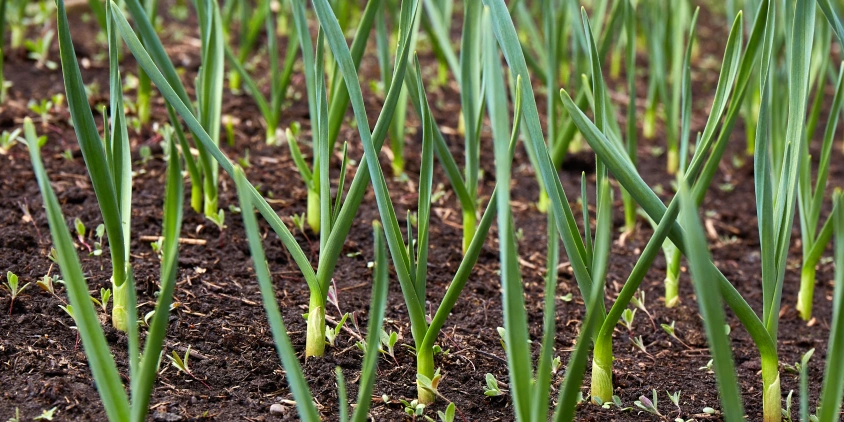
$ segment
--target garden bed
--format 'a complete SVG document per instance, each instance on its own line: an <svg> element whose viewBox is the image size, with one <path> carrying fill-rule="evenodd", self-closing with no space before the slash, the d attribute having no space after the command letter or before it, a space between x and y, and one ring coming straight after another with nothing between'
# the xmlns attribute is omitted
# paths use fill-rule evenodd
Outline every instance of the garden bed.
<svg viewBox="0 0 844 422"><path fill-rule="evenodd" d="M241 220L227 208L238 204L232 179L221 176L220 207L226 210L226 226L223 230L186 207L175 299L181 304L172 312L164 352L191 350L190 369L202 383L178 372L165 361L151 400L152 420L294 420L298 419L268 327ZM104 413L71 318L59 306L62 301L32 286L10 306L8 294L0 298L0 418L12 417L16 407L28 419L56 406L55 420L106 420ZM667 309L661 301L665 263L660 254L642 285L650 317L638 311L631 331L619 326L615 335L614 390L626 407L655 388L660 395L660 409L665 415L714 421L719 417L702 413L704 407L719 408L714 374L704 369L710 358L691 282L684 271L678 307ZM482 393L486 372L507 383L507 365L496 327L503 326L496 236L491 234L438 342L447 352L435 360L444 376L438 391L457 405L459 421L513 421L509 396L487 397ZM751 158L744 156L743 128L738 127L703 206L713 260L755 310L761 309L760 265ZM15 272L26 283L58 270L48 258L52 240L26 148L20 145L0 157L5 174L0 183L0 270ZM222 112L237 117L234 146L222 146L230 157L249 155L248 179L263 193L313 259L317 257L318 235L292 229L291 216L305 211L307 194L286 146L266 146L259 112L250 98L226 92ZM141 315L152 311L158 286L159 260L149 243L160 234L165 165L156 133L149 126L130 134L135 164L131 249ZM811 403L817 405L831 313L832 265L824 262L819 268L813 320L807 325L794 310L799 286L799 246L793 246L784 287L778 344L780 361L794 364L809 348L817 349L809 366ZM90 232L103 221L65 107L59 108L37 130L49 138L42 154L65 216L81 220ZM524 149L518 148L514 164L513 211L517 228L532 339L541 338L546 217L535 209L538 188ZM416 397L414 359L404 301L392 277L384 329L401 333L396 356L380 358L371 413L375 420L407 420L401 400ZM370 190L361 206L334 276L342 312L357 312L362 330L368 314L373 252L371 221L379 218L374 196ZM428 294L438 303L461 258L461 211L442 170L436 165L433 184L445 193L433 206ZM295 264L267 225L261 225L280 308L295 350L304 351L308 289ZM325 420L338 420L334 366L344 369L353 398L362 356L353 336L343 331L324 357L302 360L303 370ZM41 100L64 91L60 70L37 69L19 54L8 54L5 78L13 82L9 99L0 109L0 131L19 128L24 116L37 117L25 107L29 99ZM727 28L722 17L702 12L700 33L701 55L694 64L693 131L703 129L718 69L704 64L712 58L719 62ZM761 420L762 404L759 355L750 337L728 311L734 358L749 420ZM566 361L583 321L585 307L564 256L557 296L556 354ZM620 241L616 232L607 285L607 304L611 304L653 230L641 219L634 234ZM108 64L94 57L103 49L78 15L70 21L79 60L90 61L82 70L87 84L95 80L103 91L91 100L107 102ZM429 88L428 97L454 155L462 157L462 143L456 133L460 97L453 86ZM420 133L411 133L406 143L408 180L387 180L399 217L416 204L415 179L419 169ZM639 170L650 186L662 186L664 200L674 195L663 157L653 152L665 142L659 132L655 139L640 141ZM196 26L169 18L165 27L185 35L180 41L166 33L168 52L187 69L184 80L192 80L198 67L198 50L192 42ZM594 155L586 150L568 156L559 175L570 200L578 199L581 172L594 173ZM624 411L583 404L576 420L591 421L659 420L636 409ZM110 261L89 255L82 244L78 250L92 291L109 286ZM301 73L294 73L292 102L284 108L281 128L296 120L305 126L308 112ZM126 336L105 324L106 335L122 374L127 374ZM482 196L487 200L495 183L492 148L482 148ZM350 157L358 160L363 153L356 129L346 124L339 137L349 142ZM782 371L782 393L798 389L797 373ZM162 99L154 96L153 121L168 121ZM375 57L367 54L361 66L363 75L378 75ZM382 99L364 83L367 105L379 110ZM659 325L674 322L682 343L668 336ZM679 410L673 408L664 392L682 391ZM844 185L843 169L832 167L831 185ZM427 75L435 73L433 56L421 55ZM635 348L629 338L642 335L647 352ZM620 197L617 193L616 227L623 225ZM134 72L135 62L126 54L124 74ZM153 155L146 161L139 151L149 146ZM339 320L338 310L329 306L327 316ZM431 408L442 411L446 403L439 399ZM563 371L555 375L555 387L562 379ZM623 88L623 79L610 84ZM408 126L419 127L414 116Z"/></svg>

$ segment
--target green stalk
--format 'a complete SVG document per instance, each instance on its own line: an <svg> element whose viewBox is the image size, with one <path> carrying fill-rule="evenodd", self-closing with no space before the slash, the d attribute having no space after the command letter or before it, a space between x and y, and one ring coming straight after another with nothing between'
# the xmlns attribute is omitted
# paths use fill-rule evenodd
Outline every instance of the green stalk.
<svg viewBox="0 0 844 422"><path fill-rule="evenodd" d="M714 369L723 413L727 422L740 422L745 420L735 368L732 357L730 340L723 328L726 320L720 293L709 282L713 274L708 248L698 214L698 206L691 194L688 186L684 181L680 181L679 195L682 211L681 219L687 231L685 246L689 254L689 262L700 312L714 364ZM781 412L779 406L780 399L779 376L775 360L773 374L763 357L763 383L766 387L763 392L764 408L768 409L771 405L775 405L777 413ZM776 379L769 379L772 374Z"/></svg>
<svg viewBox="0 0 844 422"><path fill-rule="evenodd" d="M825 365L823 385L820 400L822 405L817 411L817 416L821 422L832 422L838 419L842 401L842 394L844 390L844 367L833 357L840 356L844 342L844 312L842 312L842 303L844 303L844 209L841 205L842 201L842 195L840 190L836 190L833 195L834 208L832 214L834 223L835 249L834 256L835 268L832 318L830 322L830 333L828 342L827 357Z"/></svg>
<svg viewBox="0 0 844 422"><path fill-rule="evenodd" d="M812 303L815 284L816 266L832 236L832 219L828 218L819 232L816 232L825 195L831 157L833 140L844 98L844 65L838 75L835 94L824 134L816 180L812 184L812 168L808 145L811 140L810 131L807 127L806 141L801 152L801 165L798 183L798 209L800 213L803 265L801 272L801 283L796 307L804 320L810 320L812 315ZM826 59L821 66L823 68L817 78L817 86L816 98L822 98L825 84ZM820 107L813 107L809 124L812 128L817 121Z"/></svg>
<svg viewBox="0 0 844 422"><path fill-rule="evenodd" d="M317 356L323 356L325 347L325 332L326 328L325 323L325 301L319 292L312 292L310 298L307 322L307 329L305 355L308 357Z"/></svg>
<svg viewBox="0 0 844 422"><path fill-rule="evenodd" d="M151 113L151 100L152 90L151 82L148 76L142 69L138 68L137 109L138 117L141 123L145 124L149 122ZM154 26L156 21L158 0L146 0L144 6L146 14L150 19L151 24Z"/></svg>
<svg viewBox="0 0 844 422"><path fill-rule="evenodd" d="M320 196L318 188L312 189L308 187L307 194L307 204L306 217L308 225L315 233L320 233L321 226L320 225Z"/></svg>
<svg viewBox="0 0 844 422"><path fill-rule="evenodd" d="M137 100L137 108L138 118L141 123L145 124L149 122L151 113L151 82L148 76L142 70L138 70L138 77Z"/></svg>
<svg viewBox="0 0 844 422"><path fill-rule="evenodd" d="M196 2L202 43L202 66L197 77L197 98L199 118L200 122L215 144L218 145L221 125L221 112L224 71L224 47L223 32L218 4L209 0L200 0ZM217 189L219 166L205 147L198 143L199 158L203 174L204 215L221 225L222 221L218 222L218 189Z"/></svg>
<svg viewBox="0 0 844 422"><path fill-rule="evenodd" d="M811 319L812 311L812 305L814 293L814 289L816 280L816 267L813 265L807 265L806 265L805 261L801 270L800 288L798 293L796 309L798 310L802 319L807 321Z"/></svg>
<svg viewBox="0 0 844 422"><path fill-rule="evenodd" d="M638 147L636 115L636 81L635 75L636 65L636 24L635 7L631 0L627 0L624 4L624 10L625 16L624 25L626 40L626 52L625 59L626 63L628 103L627 108L626 137L626 147L628 155L635 167L637 160L637 151ZM632 233L635 229L637 218L637 207L635 202L626 190L622 189L622 197L624 210L625 232Z"/></svg>
<svg viewBox="0 0 844 422"><path fill-rule="evenodd" d="M462 250L465 255L474 236L477 231L477 216L474 210L464 210L463 213L462 225L463 231Z"/></svg>
<svg viewBox="0 0 844 422"><path fill-rule="evenodd" d="M665 292L665 306L669 308L676 306L680 302L679 293L679 289L681 262L681 254L679 250L671 244L670 260L667 253L666 256L668 263L664 280Z"/></svg>
<svg viewBox="0 0 844 422"><path fill-rule="evenodd" d="M435 367L433 351L433 347L426 347L416 350L417 368L417 374L427 377L429 379L433 379L435 372ZM421 384L417 383L417 398L419 403L424 404L430 404L434 402L436 397L433 392L423 387Z"/></svg>

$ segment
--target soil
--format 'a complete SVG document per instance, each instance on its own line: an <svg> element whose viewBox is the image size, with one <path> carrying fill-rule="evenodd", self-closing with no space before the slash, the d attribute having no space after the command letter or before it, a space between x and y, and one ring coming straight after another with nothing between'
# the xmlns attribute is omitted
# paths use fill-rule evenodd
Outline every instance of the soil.
<svg viewBox="0 0 844 422"><path fill-rule="evenodd" d="M221 176L220 206L226 210L226 227L222 231L186 206L182 236L202 244L182 244L175 300L180 304L171 315L164 352L191 350L190 368L198 381L177 371L165 361L152 396L150 419L160 421L195 420L297 420L296 412L266 321L240 218L228 210L238 202L230 178ZM56 406L55 420L106 420L71 319L62 309L63 287L56 298L32 286L13 303L5 292L0 298L0 418L12 417L17 407L26 419ZM702 368L710 360L692 286L685 269L680 288L681 304L669 310L662 302L665 261L660 255L642 285L649 316L639 310L631 331L619 326L615 334L614 386L625 407L656 389L662 414L711 421L719 417L701 413L704 407L719 408L714 375ZM447 352L435 360L444 375L439 391L458 406L460 421L513 421L509 397L483 396L485 373L507 382L506 360L496 329L502 322L495 227L473 272L438 341ZM45 122L25 107L30 98L38 100L63 92L60 70L37 69L22 53L6 57L6 78L13 82L9 101L0 108L0 130L19 128L24 116L34 117L48 140L42 155L68 222L78 217L91 232L102 220L65 106L55 109ZM752 177L752 160L744 155L744 129L741 120L703 207L714 261L755 310L761 312L760 263ZM0 158L7 175L0 182L0 269L17 273L25 284L57 270L47 258L52 242L26 149L18 144ZM233 146L222 146L230 157L242 157L248 149L251 163L247 175L292 229L291 216L305 212L307 194L286 146L266 146L261 117L251 98L226 92L223 111L240 119ZM141 315L152 310L158 285L159 260L144 236L157 236L161 228L164 170L157 134L148 126L130 134L135 156L131 248ZM779 340L780 361L792 365L810 348L816 351L809 365L810 403L817 405L831 313L832 265L825 260L818 269L813 321L805 324L794 309L799 283L799 233L795 228L783 296ZM513 211L518 228L531 338L541 337L546 216L536 210L537 184L524 151L519 148L514 165ZM415 363L406 311L397 281L391 283L384 329L401 335L395 358L380 359L371 413L374 420L410 420L398 400L415 398ZM341 312L356 312L362 329L367 318L371 273L366 264L373 259L371 221L379 217L371 190L362 204L335 273ZM434 184L445 193L433 206L429 284L430 306L437 306L461 258L460 208L441 169L437 167ZM268 226L264 225L266 254L273 274L277 298L294 347L303 357L308 290L293 261ZM354 399L362 355L345 331L323 357L301 362L324 420L338 420L334 367L342 368ZM702 11L700 33L701 52L695 63L693 131L702 130L716 81L720 58L727 30L721 18ZM728 310L734 356L749 420L761 420L760 360L752 340ZM556 353L566 362L585 312L569 267L561 265L556 314ZM79 59L86 59L85 81L98 83L101 92L92 96L92 105L107 100L108 72L91 25L74 16L71 23ZM610 307L652 231L642 220L633 235L614 243L605 299ZM419 164L420 139L415 118L408 120L407 181L391 178L388 183L399 217L415 207L415 181ZM429 84L429 99L457 161L462 161L462 141L456 134L459 97L455 87ZM661 132L653 139L640 141L639 168L646 181L667 200L673 193L663 156L656 153L665 138ZM185 80L192 80L199 62L193 25L168 18L165 44L186 69ZM569 155L559 175L571 201L578 199L581 172L594 172L594 157L586 151ZM589 421L661 420L636 409L620 410L581 405L576 420ZM109 284L110 268L107 258L91 256L81 241L78 250L93 294ZM299 72L281 126L297 121L307 130L308 113ZM126 337L105 325L105 331L121 373L127 377ZM484 176L480 187L486 199L494 187L492 148L482 148ZM354 159L363 154L355 128L347 124L340 133ZM319 236L294 230L297 240L316 262ZM782 398L798 388L797 374L782 367ZM370 118L381 108L381 97L363 82ZM361 65L364 80L377 80L377 60L368 54ZM167 118L160 96L154 96L153 121L164 124ZM843 170L833 166L829 183L840 186L844 180ZM675 322L679 340L669 337L658 324ZM669 402L665 392L682 391L679 410ZM422 55L429 81L434 76L433 56ZM623 225L620 196L617 192L616 226ZM641 335L647 352L635 348L630 339ZM123 73L134 73L135 65L127 53ZM138 151L146 145L154 154L145 162ZM619 93L625 92L623 77L612 81ZM283 414L270 414L271 404L282 404ZM554 376L555 398L563 371ZM644 85L646 74L643 56L639 67ZM338 319L338 310L329 307L329 317ZM442 411L444 399L430 407ZM382 168L391 168L382 153ZM645 102L641 85L639 107ZM583 391L588 394L588 370Z"/></svg>

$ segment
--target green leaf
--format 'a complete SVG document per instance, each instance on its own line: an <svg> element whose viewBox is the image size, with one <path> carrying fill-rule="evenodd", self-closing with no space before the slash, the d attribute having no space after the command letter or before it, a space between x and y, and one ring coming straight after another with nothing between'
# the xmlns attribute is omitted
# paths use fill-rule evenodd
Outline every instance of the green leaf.
<svg viewBox="0 0 844 422"><path fill-rule="evenodd" d="M729 337L722 328L725 323L725 316L718 288L709 282L713 277L708 248L698 214L698 208L686 185L682 181L679 194L681 206L681 220L687 231L686 242L687 255L700 311L704 325L713 361L722 409L725 419L729 421L744 421L744 412L741 402L741 393L738 386Z"/></svg>
<svg viewBox="0 0 844 422"><path fill-rule="evenodd" d="M835 265L832 320L830 322L830 332L827 353L827 357L839 356L844 348L844 310L842 306L844 302L844 207L841 206L842 194L839 189L833 194L834 210L832 215L835 229L835 250L834 255ZM823 404L818 411L819 420L823 422L832 422L838 418L844 392L844 366L837 364L834 359L828 357L825 365L823 385L821 393L821 400Z"/></svg>
<svg viewBox="0 0 844 422"><path fill-rule="evenodd" d="M77 325L86 356L106 413L111 420L128 420L130 411L128 398L121 382L119 374L104 335L93 304L88 293L88 287L82 271L70 233L67 227L58 202L45 172L36 140L35 128L28 117L24 122L25 133L30 145L30 157L42 196L61 274L65 282L74 320ZM63 0L58 0L58 9L61 32L66 32L66 17Z"/></svg>

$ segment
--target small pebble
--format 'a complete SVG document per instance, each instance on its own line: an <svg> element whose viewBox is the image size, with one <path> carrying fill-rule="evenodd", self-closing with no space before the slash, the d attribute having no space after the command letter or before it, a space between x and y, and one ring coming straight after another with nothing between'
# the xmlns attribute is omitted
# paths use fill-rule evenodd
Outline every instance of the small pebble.
<svg viewBox="0 0 844 422"><path fill-rule="evenodd" d="M152 419L157 422L178 422L183 420L182 416L176 414L165 412L157 412L153 414Z"/></svg>
<svg viewBox="0 0 844 422"><path fill-rule="evenodd" d="M285 407L282 405L277 403L270 406L270 414L274 415L279 416L283 415L285 412Z"/></svg>

